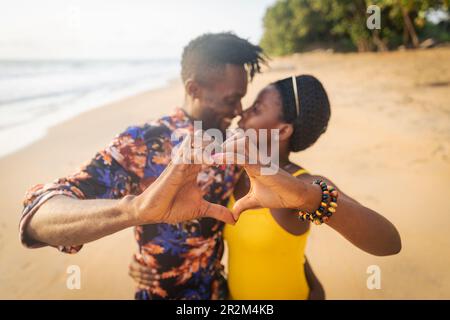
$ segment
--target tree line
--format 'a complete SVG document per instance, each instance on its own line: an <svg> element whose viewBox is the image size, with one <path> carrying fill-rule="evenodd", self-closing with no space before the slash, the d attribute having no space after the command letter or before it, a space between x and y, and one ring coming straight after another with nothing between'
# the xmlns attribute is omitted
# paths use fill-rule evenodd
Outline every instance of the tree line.
<svg viewBox="0 0 450 320"><path fill-rule="evenodd" d="M330 48L337 51L384 51L402 46L409 48L418 48L422 40L431 38L438 42L450 42L449 13L449 0L347 0L277 0L275 4L268 8L263 19L264 32L261 41L261 45L270 55L283 55L320 48ZM368 17L367 8L371 5L376 5L380 10L381 28L372 30L366 27L366 22ZM434 14L441 21L437 23L429 17Z"/></svg>

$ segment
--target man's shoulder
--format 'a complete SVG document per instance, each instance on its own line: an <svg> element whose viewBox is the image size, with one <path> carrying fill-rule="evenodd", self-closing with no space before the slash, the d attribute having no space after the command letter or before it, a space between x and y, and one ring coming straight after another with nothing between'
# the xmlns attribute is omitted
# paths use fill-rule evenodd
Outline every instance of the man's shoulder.
<svg viewBox="0 0 450 320"><path fill-rule="evenodd" d="M139 125L130 126L124 131L115 137L111 144L107 147L104 153L114 159L124 168L142 178L149 175L153 176L157 173L148 173L147 171L158 167L159 173L170 160L170 155L173 145L179 143L179 137L187 133L190 129L190 123L183 114L175 113L168 116L164 116L154 121Z"/></svg>
<svg viewBox="0 0 450 320"><path fill-rule="evenodd" d="M169 137L175 131L184 131L189 130L192 126L191 121L187 117L182 110L176 109L173 113L169 115L163 116L156 120L139 125L133 125L128 127L125 131L118 135L117 137L126 136L136 141L136 140L147 141L162 137Z"/></svg>
<svg viewBox="0 0 450 320"><path fill-rule="evenodd" d="M123 132L118 135L118 137L128 136L130 138L134 140L141 140L145 141L149 139L149 138L153 138L170 133L170 129L166 126L158 121L154 121L152 122L146 123L139 125L132 125L127 127Z"/></svg>

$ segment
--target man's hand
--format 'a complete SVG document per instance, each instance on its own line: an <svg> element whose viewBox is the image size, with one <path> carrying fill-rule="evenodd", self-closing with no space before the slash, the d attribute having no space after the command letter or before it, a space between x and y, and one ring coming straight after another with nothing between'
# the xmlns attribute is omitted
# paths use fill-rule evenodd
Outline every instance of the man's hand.
<svg viewBox="0 0 450 320"><path fill-rule="evenodd" d="M203 199L203 195L201 190L197 184L197 176L201 169L203 159L199 159L203 156L203 147L193 149L191 136L187 136L181 144L176 157L167 167L154 183L152 183L142 194L128 199L128 204L139 223L139 224L160 223L173 223L205 217L211 217L233 225L235 222L231 211L220 205L211 203Z"/></svg>
<svg viewBox="0 0 450 320"><path fill-rule="evenodd" d="M174 158L160 176L141 194L137 196L129 195L119 200L115 199L97 199L81 200L62 195L54 197L42 204L25 226L24 237L30 243L47 244L62 247L75 247L101 238L129 227L152 223L173 223L205 217L212 217L230 224L235 224L231 211L220 205L209 203L203 199L203 194L196 182L198 174L201 168L201 164L186 164ZM191 140L186 138L182 145L190 148L179 148L178 158L189 156L182 151L193 149L188 144ZM202 146L192 153L194 157L202 153Z"/></svg>
<svg viewBox="0 0 450 320"><path fill-rule="evenodd" d="M132 260L129 266L129 270L128 274L136 283L139 287L150 288L155 287L159 285L160 276L157 272L157 270L146 266L141 264L136 258L133 254Z"/></svg>

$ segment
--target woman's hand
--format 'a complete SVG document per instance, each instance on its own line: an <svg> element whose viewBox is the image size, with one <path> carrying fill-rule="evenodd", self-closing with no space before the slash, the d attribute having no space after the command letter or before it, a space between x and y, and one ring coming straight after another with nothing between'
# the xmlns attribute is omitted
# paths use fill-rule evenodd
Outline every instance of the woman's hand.
<svg viewBox="0 0 450 320"><path fill-rule="evenodd" d="M248 209L264 207L267 208L286 208L306 210L313 210L318 207L321 197L321 191L319 186L306 185L303 181L299 180L280 168L272 164L271 167L262 165L260 161L261 157L257 154L250 154L258 151L256 147L248 137L238 133L225 141L222 146L223 153L216 154L212 157L215 163L219 164L226 163L236 163L241 164L246 171L250 181L250 189L247 195L237 201L233 208L234 219L237 220L242 212ZM251 156L255 161L251 164Z"/></svg>

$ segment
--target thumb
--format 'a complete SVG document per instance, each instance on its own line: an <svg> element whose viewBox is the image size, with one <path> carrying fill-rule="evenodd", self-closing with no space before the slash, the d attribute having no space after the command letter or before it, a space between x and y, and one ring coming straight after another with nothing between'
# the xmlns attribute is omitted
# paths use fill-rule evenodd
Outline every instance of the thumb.
<svg viewBox="0 0 450 320"><path fill-rule="evenodd" d="M240 199L236 201L236 202L233 207L233 216L236 221L238 220L241 213L246 210L250 209L259 208L260 206L259 201L250 195L248 193L247 195Z"/></svg>
<svg viewBox="0 0 450 320"><path fill-rule="evenodd" d="M208 202L205 200L207 206L206 207L206 211L204 212L204 216L214 218L223 222L234 225L236 222L231 211L227 208L221 205L215 204Z"/></svg>
<svg viewBox="0 0 450 320"><path fill-rule="evenodd" d="M246 160L245 155L240 154L238 153L230 152L226 152L224 153L217 153L211 156L211 158L214 164L218 165L227 164L246 164Z"/></svg>

